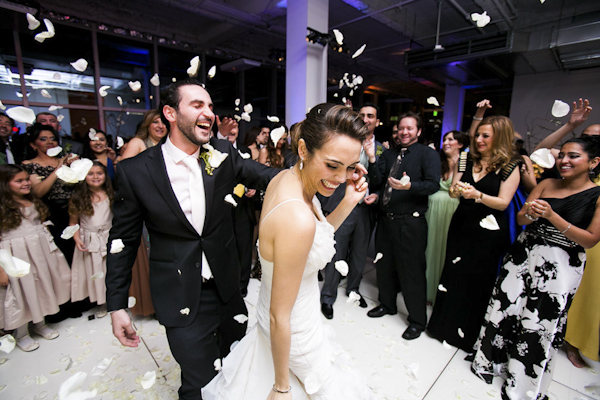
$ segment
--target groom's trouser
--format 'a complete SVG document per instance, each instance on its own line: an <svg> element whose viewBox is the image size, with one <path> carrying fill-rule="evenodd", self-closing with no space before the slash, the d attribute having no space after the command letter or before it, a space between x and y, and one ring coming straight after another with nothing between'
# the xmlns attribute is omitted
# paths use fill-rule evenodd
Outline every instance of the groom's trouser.
<svg viewBox="0 0 600 400"><path fill-rule="evenodd" d="M216 374L214 363L217 358L223 358L229 353L232 343L241 339L245 334L248 323L240 324L233 317L239 314L247 315L247 310L240 293L236 292L232 299L225 303L220 299L213 279L202 284L200 302L198 311L192 323L184 327L167 327L166 332L172 354L181 367L181 386L179 390L179 398L183 400L196 400L201 399L201 388L207 384Z"/></svg>

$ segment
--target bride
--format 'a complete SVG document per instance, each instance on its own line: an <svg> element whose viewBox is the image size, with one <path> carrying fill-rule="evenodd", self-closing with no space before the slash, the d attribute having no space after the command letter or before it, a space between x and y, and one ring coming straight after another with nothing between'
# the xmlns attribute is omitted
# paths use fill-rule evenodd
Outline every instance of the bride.
<svg viewBox="0 0 600 400"><path fill-rule="evenodd" d="M314 107L292 132L293 146L300 160L293 168L281 172L269 184L265 196L259 233L259 252L262 269L262 282L257 305L257 323L224 360L222 370L202 391L203 399L256 399L261 400L300 399L321 400L352 399L369 399L373 396L359 372L349 367L351 359L336 343L331 341L332 329L324 325L321 316L317 272L334 256L334 232L364 195L367 188L363 168L359 163L360 152L367 130L358 114L347 107L329 104L321 104ZM336 210L325 219L316 196L316 192L329 197L342 182L348 182L345 197Z"/></svg>

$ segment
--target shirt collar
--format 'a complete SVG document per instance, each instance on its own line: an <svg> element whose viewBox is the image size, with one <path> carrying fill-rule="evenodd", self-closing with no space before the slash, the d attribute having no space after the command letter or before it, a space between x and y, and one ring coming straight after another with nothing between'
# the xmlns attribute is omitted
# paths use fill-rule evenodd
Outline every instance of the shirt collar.
<svg viewBox="0 0 600 400"><path fill-rule="evenodd" d="M187 157L193 157L197 159L199 156L200 150L200 146L193 154L189 155L174 145L170 140L170 136L168 136L163 146L167 153L176 164L178 164Z"/></svg>

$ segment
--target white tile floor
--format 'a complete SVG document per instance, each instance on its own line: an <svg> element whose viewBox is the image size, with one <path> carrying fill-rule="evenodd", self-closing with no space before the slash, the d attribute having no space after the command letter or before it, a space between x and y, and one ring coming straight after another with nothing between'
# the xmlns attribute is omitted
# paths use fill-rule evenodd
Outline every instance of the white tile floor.
<svg viewBox="0 0 600 400"><path fill-rule="evenodd" d="M135 324L143 341L137 349L123 348L111 334L110 318L88 320L89 312L81 318L67 320L55 325L61 336L52 342L39 338L41 348L28 354L17 348L9 354L0 353L0 399L58 399L58 391L62 383L76 372L82 371L88 374L82 389L87 390L97 389L97 399L176 399L179 382L179 368L169 351L164 328L152 319L135 319ZM407 325L404 314L373 319L366 317L366 310L347 303L344 289L340 287L338 300L334 306L334 319L326 322L337 331L337 339L356 360L356 367L363 371L371 387L375 388L379 399L428 400L469 399L500 399L501 380L497 377L492 385L487 385L472 374L461 350L444 348L440 343L424 334L418 339L409 342L402 339L401 335ZM563 353L559 353L550 393L552 400L600 400L600 364L588 361L592 368L575 369ZM377 304L377 292L375 274L372 263L368 262L361 289L369 304L369 308ZM255 323L255 306L260 283L252 279L247 300L251 326ZM156 384L148 390L142 389L140 382L143 375L152 370L157 372ZM94 374L94 367L106 357L113 360L104 374ZM405 311L403 303L399 298L399 310Z"/></svg>

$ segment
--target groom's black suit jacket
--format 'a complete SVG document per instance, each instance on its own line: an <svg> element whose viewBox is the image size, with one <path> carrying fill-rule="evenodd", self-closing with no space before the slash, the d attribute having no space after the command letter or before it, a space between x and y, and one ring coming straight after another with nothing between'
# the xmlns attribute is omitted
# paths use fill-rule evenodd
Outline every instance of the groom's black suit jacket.
<svg viewBox="0 0 600 400"><path fill-rule="evenodd" d="M186 217L180 206L170 183L160 145L155 146L133 158L122 161L117 168L118 191L115 195L113 207L114 216L108 246L116 239L122 239L125 245L124 251L114 254L108 253L106 279L108 311L127 308L131 271L136 256L144 221L150 236L150 288L157 318L160 323L168 327L182 327L191 323L198 310L202 280L201 273L202 250L206 255L221 299L226 302L239 290L240 270L233 228L231 205L224 201L225 196L232 193L234 186L239 182L256 189L266 188L270 179L280 171L262 165L249 159L243 160L229 142L212 138L209 143L216 149L230 155L213 172L212 176L207 173L201 160L205 194L206 217L202 237L198 234ZM189 308L189 313L181 312Z"/></svg>

